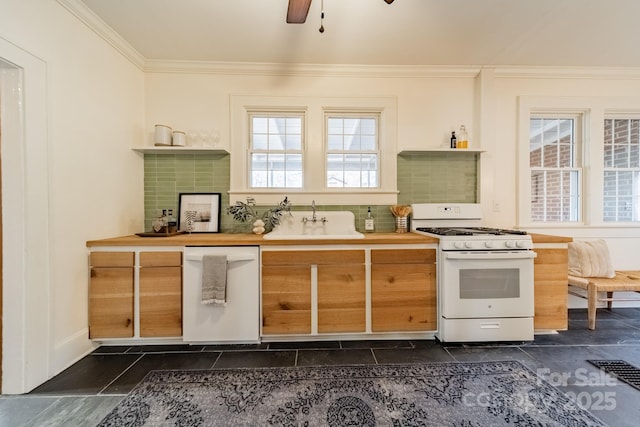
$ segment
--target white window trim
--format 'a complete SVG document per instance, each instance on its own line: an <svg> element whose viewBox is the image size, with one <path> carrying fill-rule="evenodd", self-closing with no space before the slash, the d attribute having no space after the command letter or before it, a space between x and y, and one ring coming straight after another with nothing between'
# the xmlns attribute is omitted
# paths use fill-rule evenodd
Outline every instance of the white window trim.
<svg viewBox="0 0 640 427"><path fill-rule="evenodd" d="M620 115L627 114L636 115L640 113L640 97L550 97L520 96L518 100L518 130L516 155L518 164L517 173L518 189L517 212L517 227L527 229L542 229L619 228L640 227L637 222L605 222L602 218L603 205L604 139L604 120L614 114ZM530 192L531 186L529 162L529 121L532 114L554 114L552 113L564 114L569 113L582 115L582 137L581 152L583 176L581 181L583 199L580 204L582 212L582 222L532 222L530 210Z"/></svg>
<svg viewBox="0 0 640 427"><path fill-rule="evenodd" d="M253 197L259 205L277 203L286 196L295 204L310 204L313 200L318 204L344 204L348 205L369 204L390 205L397 204L397 101L395 97L287 97L231 95L230 104L230 202ZM305 117L303 141L304 181L305 189L250 189L248 178L249 174L248 156L249 145L249 112L270 110L303 113ZM380 183L379 188L327 188L326 178L325 111L364 112L377 112L380 116L379 123Z"/></svg>

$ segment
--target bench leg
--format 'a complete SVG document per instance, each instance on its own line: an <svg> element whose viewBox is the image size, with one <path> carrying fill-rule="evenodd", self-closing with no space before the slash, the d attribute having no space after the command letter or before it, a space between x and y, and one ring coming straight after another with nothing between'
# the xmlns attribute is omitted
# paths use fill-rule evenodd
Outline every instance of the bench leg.
<svg viewBox="0 0 640 427"><path fill-rule="evenodd" d="M607 299L608 299L607 303L607 307L610 311L612 307L612 302L611 300L613 296L613 292L607 292Z"/></svg>
<svg viewBox="0 0 640 427"><path fill-rule="evenodd" d="M597 294L597 289L595 285L589 282L587 293L588 299L588 328L591 330L595 330L596 322L596 316Z"/></svg>

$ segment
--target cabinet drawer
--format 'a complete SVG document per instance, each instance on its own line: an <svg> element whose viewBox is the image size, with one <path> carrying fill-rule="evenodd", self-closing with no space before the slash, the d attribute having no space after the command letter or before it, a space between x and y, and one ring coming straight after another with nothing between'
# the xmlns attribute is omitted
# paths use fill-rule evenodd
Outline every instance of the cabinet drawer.
<svg viewBox="0 0 640 427"><path fill-rule="evenodd" d="M182 252L178 251L173 252L140 252L140 266L143 267L171 266L182 266Z"/></svg>
<svg viewBox="0 0 640 427"><path fill-rule="evenodd" d="M262 254L262 265L313 265L342 264L357 264L365 262L365 254L364 250L321 250L317 251L264 251Z"/></svg>
<svg viewBox="0 0 640 427"><path fill-rule="evenodd" d="M90 265L93 267L134 267L134 252L90 252Z"/></svg>
<svg viewBox="0 0 640 427"><path fill-rule="evenodd" d="M371 251L371 260L372 264L427 264L436 262L436 249L398 249L386 250L380 249Z"/></svg>

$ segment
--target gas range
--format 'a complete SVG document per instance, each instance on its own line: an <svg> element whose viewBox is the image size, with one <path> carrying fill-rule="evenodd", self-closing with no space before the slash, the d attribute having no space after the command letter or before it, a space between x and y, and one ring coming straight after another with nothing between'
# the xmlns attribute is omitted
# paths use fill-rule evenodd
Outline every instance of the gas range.
<svg viewBox="0 0 640 427"><path fill-rule="evenodd" d="M531 237L525 231L485 227L482 223L482 212L480 204L457 204L440 203L436 204L412 204L411 232L438 237L437 265L438 299L438 330L436 335L442 342L471 341L525 341L533 339L534 289L533 271L535 254Z"/></svg>

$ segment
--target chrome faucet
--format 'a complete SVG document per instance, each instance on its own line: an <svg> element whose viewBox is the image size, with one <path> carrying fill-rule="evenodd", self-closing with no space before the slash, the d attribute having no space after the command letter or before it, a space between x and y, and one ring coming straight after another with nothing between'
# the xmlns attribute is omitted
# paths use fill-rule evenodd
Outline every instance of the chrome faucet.
<svg viewBox="0 0 640 427"><path fill-rule="evenodd" d="M303 217L302 221L305 225L308 221L309 222L315 223L319 221L323 223L323 224L327 222L328 221L325 216L320 219L317 218L317 214L316 213L317 209L316 207L315 200L312 200L311 209L312 207L312 218Z"/></svg>

